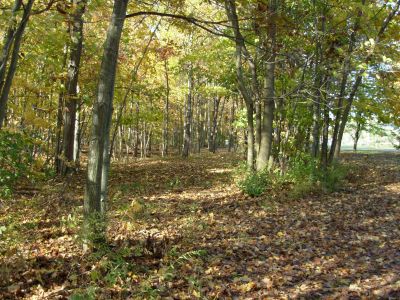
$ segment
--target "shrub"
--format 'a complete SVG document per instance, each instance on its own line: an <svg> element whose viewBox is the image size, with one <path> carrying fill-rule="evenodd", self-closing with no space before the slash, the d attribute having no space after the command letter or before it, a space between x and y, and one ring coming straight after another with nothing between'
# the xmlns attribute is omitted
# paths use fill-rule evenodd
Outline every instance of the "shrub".
<svg viewBox="0 0 400 300"><path fill-rule="evenodd" d="M348 171L346 167L340 164L336 163L334 163L334 164L328 167L326 171L322 170L320 175L320 179L323 185L324 189L330 192L337 190L347 175Z"/></svg>
<svg viewBox="0 0 400 300"><path fill-rule="evenodd" d="M267 171L258 172L252 171L248 171L244 170L245 171L238 175L237 184L241 191L246 194L252 197L259 196L264 193L266 189L269 184ZM240 169L243 171L243 168L240 168Z"/></svg>
<svg viewBox="0 0 400 300"><path fill-rule="evenodd" d="M14 187L17 181L23 178L29 178L33 163L32 152L33 144L32 140L21 134L4 130L0 132L0 197L7 197L11 196Z"/></svg>
<svg viewBox="0 0 400 300"><path fill-rule="evenodd" d="M346 168L337 163L334 164L325 169L319 166L318 161L307 154L302 153L290 160L289 169L285 176L285 180L293 183L293 188L291 191L291 197L302 197L311 192L326 191L331 192L337 189L347 174Z"/></svg>
<svg viewBox="0 0 400 300"><path fill-rule="evenodd" d="M300 182L311 181L316 181L317 177L318 170L318 166L316 160L309 155L302 153L296 156L295 156L290 160L288 172L286 174L286 179L295 183Z"/></svg>

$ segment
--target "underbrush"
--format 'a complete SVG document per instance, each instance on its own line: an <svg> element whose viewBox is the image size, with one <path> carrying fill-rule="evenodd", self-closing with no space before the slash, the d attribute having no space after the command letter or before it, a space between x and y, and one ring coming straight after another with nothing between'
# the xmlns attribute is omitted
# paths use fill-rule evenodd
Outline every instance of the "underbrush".
<svg viewBox="0 0 400 300"><path fill-rule="evenodd" d="M235 181L237 185L243 193L253 197L261 196L267 189L277 189L283 186L288 187L288 194L289 198L300 198L312 193L332 192L338 189L342 183L348 172L347 168L337 162L325 168L320 166L318 161L309 155L302 153L292 158L289 162L287 172L282 172L278 167L269 171L265 170L259 172L247 170L245 166L242 165L236 169Z"/></svg>
<svg viewBox="0 0 400 300"><path fill-rule="evenodd" d="M89 255L87 263L91 266L84 279L80 283L80 288L75 290L69 299L73 300L90 299L124 298L135 299L157 299L168 294L168 288L172 286L172 281L184 279L188 284L188 289L192 295L201 295L201 276L182 277L181 268L186 268L190 265L194 266L201 265L207 256L207 252L203 249L179 253L176 247L174 247L164 254L156 270L149 268L148 264L139 263L147 260L152 261L154 257L145 255L146 250L143 244L143 250L139 253L130 247L112 247L104 242L96 251ZM77 277L76 285L78 285L79 278Z"/></svg>
<svg viewBox="0 0 400 300"><path fill-rule="evenodd" d="M52 171L47 167L45 162L41 158L35 157L34 152L38 145L34 139L23 133L4 130L0 132L0 198L11 198L17 184L21 186L23 182L28 183L34 183L52 175Z"/></svg>
<svg viewBox="0 0 400 300"><path fill-rule="evenodd" d="M247 170L247 167L244 165L240 165L236 170L235 174L236 182L237 186L241 189L242 192L252 197L256 197L262 195L266 190L271 183L268 176L269 175L267 171L258 172L251 170Z"/></svg>
<svg viewBox="0 0 400 300"><path fill-rule="evenodd" d="M28 179L32 172L33 161L32 152L33 143L32 140L21 134L8 131L0 131L0 197L5 198L10 197L17 182L22 179Z"/></svg>

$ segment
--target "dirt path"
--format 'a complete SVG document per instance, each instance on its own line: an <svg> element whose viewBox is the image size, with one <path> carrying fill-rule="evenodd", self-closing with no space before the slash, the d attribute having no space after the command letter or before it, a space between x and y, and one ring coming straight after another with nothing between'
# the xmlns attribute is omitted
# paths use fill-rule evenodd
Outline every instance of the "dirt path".
<svg viewBox="0 0 400 300"><path fill-rule="evenodd" d="M53 299L64 299L79 292L88 296L92 290L96 299L197 299L320 299L359 299L363 298L400 299L400 155L391 153L368 155L345 155L344 162L351 165L351 173L346 184L340 191L327 195L311 196L296 200L285 200L284 191L257 198L244 197L232 182L232 169L239 158L225 153L214 156L209 154L194 157L187 161L178 159L150 160L114 168L111 177L110 223L109 235L114 253L126 253L119 256L107 255L100 259L81 253L78 231L82 206L83 177L73 180L67 189L54 181L33 196L24 196L8 203L3 203L0 222L10 229L2 236L0 262L0 298ZM114 274L115 282L107 281Z"/></svg>

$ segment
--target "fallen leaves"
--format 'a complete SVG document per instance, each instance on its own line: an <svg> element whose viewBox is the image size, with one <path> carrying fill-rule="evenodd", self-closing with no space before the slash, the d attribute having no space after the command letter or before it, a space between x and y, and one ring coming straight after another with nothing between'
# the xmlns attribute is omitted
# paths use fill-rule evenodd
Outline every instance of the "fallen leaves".
<svg viewBox="0 0 400 300"><path fill-rule="evenodd" d="M102 285L98 297L108 299L126 294L134 299L147 299L155 295L165 299L213 298L218 299L252 299L321 298L338 299L353 297L396 297L400 288L400 231L398 225L400 221L399 193L400 169L397 156L370 156L368 160L351 159L360 175L342 190L329 195L323 195L288 201L274 194L273 200L245 197L232 185L229 175L237 157L208 155L206 160L199 156L186 162L176 158L168 160L148 160L127 166L116 167L111 178L114 197L110 204L110 220L109 239L115 250L128 249L129 255L124 256L124 262L135 269L113 285L107 286L103 281L106 271L89 259L82 251L78 237L81 209L81 190L70 190L68 200L58 200L56 188L44 188L32 199L10 202L1 216L0 223L8 229L2 234L0 261L2 268L7 268L0 286L0 294L10 298L26 298L33 299L66 297L94 282ZM151 238L151 251L144 248L150 232ZM159 259L154 255L161 246L163 251Z"/></svg>

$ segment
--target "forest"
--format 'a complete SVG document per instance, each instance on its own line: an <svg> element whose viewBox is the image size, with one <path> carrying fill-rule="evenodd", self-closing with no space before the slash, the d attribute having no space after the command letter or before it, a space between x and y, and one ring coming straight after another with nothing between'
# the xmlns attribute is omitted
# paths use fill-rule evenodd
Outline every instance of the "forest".
<svg viewBox="0 0 400 300"><path fill-rule="evenodd" d="M4 0L0 0L0 299L400 299L400 0ZM360 149L359 144L367 134L388 138L393 146L383 150ZM352 151L342 146L345 135L352 136Z"/></svg>

